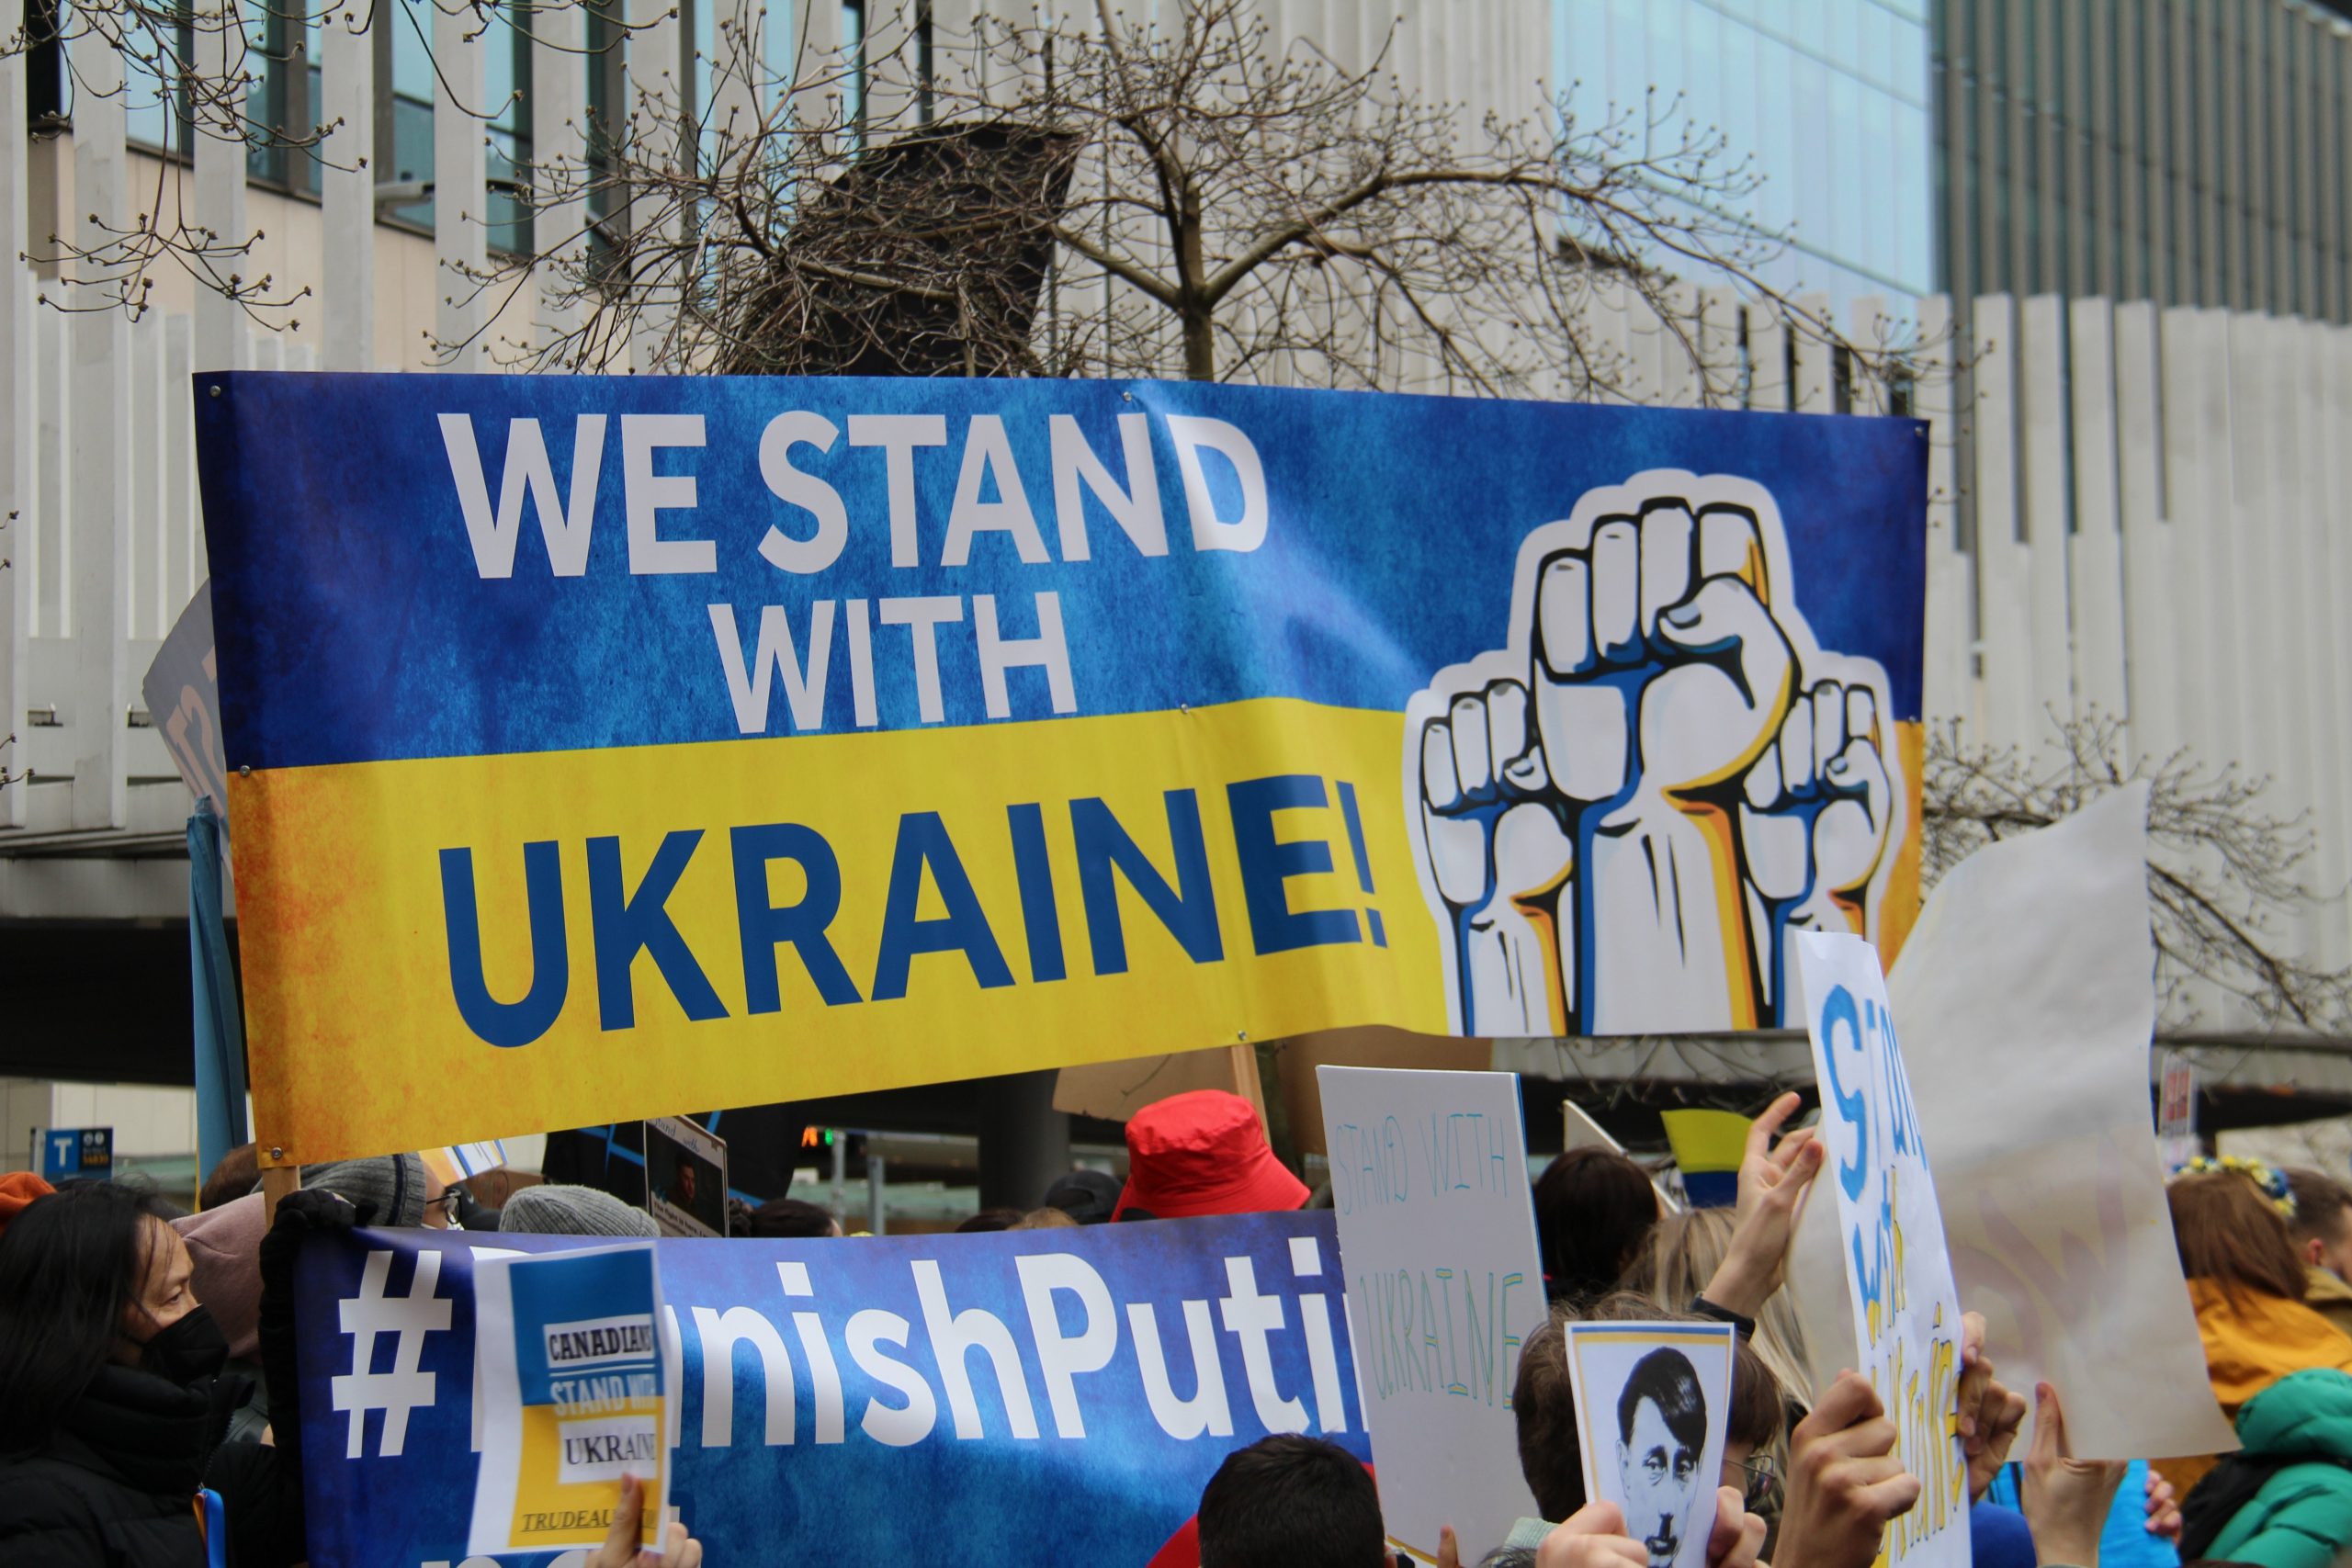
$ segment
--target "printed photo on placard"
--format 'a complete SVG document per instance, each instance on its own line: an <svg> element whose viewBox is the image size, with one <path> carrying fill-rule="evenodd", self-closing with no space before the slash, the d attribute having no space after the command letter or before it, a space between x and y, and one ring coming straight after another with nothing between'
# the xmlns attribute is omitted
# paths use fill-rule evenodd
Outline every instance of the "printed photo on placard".
<svg viewBox="0 0 2352 1568"><path fill-rule="evenodd" d="M670 1117L647 1121L644 1143L648 1211L666 1235L727 1236L727 1151L725 1142L686 1118Z"/></svg>
<svg viewBox="0 0 2352 1568"><path fill-rule="evenodd" d="M1577 1407L1588 1501L1612 1501L1623 1513L1626 1533L1645 1544L1651 1568L1704 1568L1722 1474L1731 1392L1734 1328L1728 1324L1592 1322L1566 1325L1566 1349Z"/></svg>

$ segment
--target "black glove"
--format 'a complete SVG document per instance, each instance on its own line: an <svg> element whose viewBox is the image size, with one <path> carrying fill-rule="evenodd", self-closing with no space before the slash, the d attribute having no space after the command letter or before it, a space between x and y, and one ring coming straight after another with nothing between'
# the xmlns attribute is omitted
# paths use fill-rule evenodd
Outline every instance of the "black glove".
<svg viewBox="0 0 2352 1568"><path fill-rule="evenodd" d="M372 1204L365 1213L342 1197L326 1190L298 1190L278 1201L274 1224L262 1241L259 1253L261 1292L258 1313L258 1348L269 1405L271 1430L281 1467L290 1483L286 1492L298 1517L288 1523L290 1541L305 1540L300 1521L301 1439L294 1278L296 1262L306 1238L315 1235L343 1235L372 1216Z"/></svg>

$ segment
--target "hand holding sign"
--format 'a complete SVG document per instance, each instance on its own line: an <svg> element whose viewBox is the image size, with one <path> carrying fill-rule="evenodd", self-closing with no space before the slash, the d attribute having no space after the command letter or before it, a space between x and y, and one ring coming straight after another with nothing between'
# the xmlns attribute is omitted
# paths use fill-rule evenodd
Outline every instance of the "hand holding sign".
<svg viewBox="0 0 2352 1568"><path fill-rule="evenodd" d="M1708 1568L1754 1568L1769 1530L1766 1519L1747 1510L1743 1493L1739 1488L1725 1486L1717 1488L1717 1514L1708 1550Z"/></svg>
<svg viewBox="0 0 2352 1568"><path fill-rule="evenodd" d="M1537 1549L1537 1568L1645 1568L1649 1559L1643 1544L1625 1535L1623 1515L1614 1503L1600 1502L1588 1505L1547 1533Z"/></svg>
<svg viewBox="0 0 2352 1568"><path fill-rule="evenodd" d="M2063 1411L2056 1388L2045 1381L2037 1385L2035 1435L2022 1472L2021 1501L2040 1554L2047 1562L2096 1562L2106 1520L2129 1461L2075 1460L2066 1434Z"/></svg>
<svg viewBox="0 0 2352 1568"><path fill-rule="evenodd" d="M1776 1556L1787 1563L1804 1562L1810 1568L1866 1568L1875 1560L1888 1523L1906 1514L1919 1500L1922 1483L1905 1471L1895 1451L1896 1429L1871 1382L1854 1371L1845 1371L1791 1436L1789 1482Z"/></svg>
<svg viewBox="0 0 2352 1568"><path fill-rule="evenodd" d="M584 1568L699 1568L704 1557L701 1544L691 1538L681 1521L669 1522L660 1550L640 1550L644 1493L643 1483L633 1475L623 1477L619 1500L606 1538L584 1564Z"/></svg>
<svg viewBox="0 0 2352 1568"><path fill-rule="evenodd" d="M2007 1460L2027 1413L2026 1400L1996 1381L1993 1361L1984 1354L1985 1324L1982 1314L1972 1312L1962 1314L1962 1372L1957 1393L1957 1423L1968 1465L1971 1500L1981 1498Z"/></svg>

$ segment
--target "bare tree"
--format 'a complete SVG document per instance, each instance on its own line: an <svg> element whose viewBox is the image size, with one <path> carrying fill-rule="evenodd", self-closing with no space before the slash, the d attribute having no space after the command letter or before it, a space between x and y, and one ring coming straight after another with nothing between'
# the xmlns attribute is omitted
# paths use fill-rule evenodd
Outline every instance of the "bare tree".
<svg viewBox="0 0 2352 1568"><path fill-rule="evenodd" d="M2160 760L2123 756L2124 728L2114 719L2093 716L2058 725L2054 745L2039 753L1963 745L1954 726L1930 729L1923 787L1924 881L1929 886L1983 844L2052 824L2108 793L2137 780L2149 784L2149 885L2160 1002L2173 1022L2188 1021L2190 982L2203 980L2246 1003L2265 1028L2341 1035L2352 1022L2352 970L2321 968L2287 950L2278 923L2313 908L2320 897L2304 881L2314 850L2312 832L2302 818L2279 818L2266 807L2267 781L2247 778L2233 766L2214 770L2186 750Z"/></svg>
<svg viewBox="0 0 2352 1568"><path fill-rule="evenodd" d="M1743 374L1736 354L1702 351L1690 290L1721 284L1779 307L1800 333L1838 344L1864 374L1902 367L1764 285L1758 269L1778 248L1742 215L1757 180L1677 100L1580 126L1559 106L1480 120L1403 87L1390 41L1368 63L1334 61L1312 40L1278 39L1250 0L1182 0L1149 22L1096 0L1091 16L981 20L959 36L898 18L852 50L767 60L754 13L736 0L716 0L715 47L696 73L631 58L637 91L583 132L588 157L540 156L516 184L529 237L450 286L475 293L495 356L518 368L1152 375L1356 388L1587 398L1635 391L1633 367L1600 324L1610 310L1662 337L1694 368L1704 401L1736 401ZM334 117L304 105L271 122L254 107L262 34L406 28L429 52L435 11L464 18L469 32L528 28L581 0L433 0L432 7L266 0L263 22L232 0L87 0L0 46L17 51L62 40L75 95L164 96L175 152L209 139L347 168ZM73 234L37 236L64 309L144 309L159 272L173 266L254 311L292 304L302 292L250 268L254 234L219 234L187 217L186 162L165 158L127 214L91 213ZM492 121L513 105L454 103L445 77L438 107ZM607 49L628 35L605 8Z"/></svg>
<svg viewBox="0 0 2352 1568"><path fill-rule="evenodd" d="M1273 36L1248 0L1188 0L1155 28L1098 2L1092 17L1020 23L984 17L967 37L877 37L856 62L803 61L791 83L763 82L741 50L716 69L740 81L680 125L633 123L600 169L547 171L533 183L541 210L589 205L629 215L591 246L554 234L487 271L503 358L525 367L610 366L658 320L659 369L957 369L1056 375L1148 376L1486 394L1602 396L1629 389L1632 367L1604 344L1600 312L1612 309L1667 337L1698 371L1707 401L1740 392L1736 355L1702 354L1689 287L1718 283L1776 304L1803 333L1839 343L1867 372L1886 360L1765 286L1757 270L1774 247L1734 215L1757 182L1674 104L1578 127L1560 109L1477 122L1401 87L1388 52L1359 68ZM532 278L571 314L566 331L517 330L511 308Z"/></svg>

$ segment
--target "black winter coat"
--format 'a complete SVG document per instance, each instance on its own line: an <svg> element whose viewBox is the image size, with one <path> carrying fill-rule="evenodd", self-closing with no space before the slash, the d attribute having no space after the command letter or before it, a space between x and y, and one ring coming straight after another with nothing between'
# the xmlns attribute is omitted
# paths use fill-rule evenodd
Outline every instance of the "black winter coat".
<svg viewBox="0 0 2352 1568"><path fill-rule="evenodd" d="M33 1457L0 1461L0 1563L58 1568L205 1568L206 1551L192 1506L219 1426L209 1391L186 1389L143 1371L111 1365L102 1368L65 1415L46 1450Z"/></svg>

